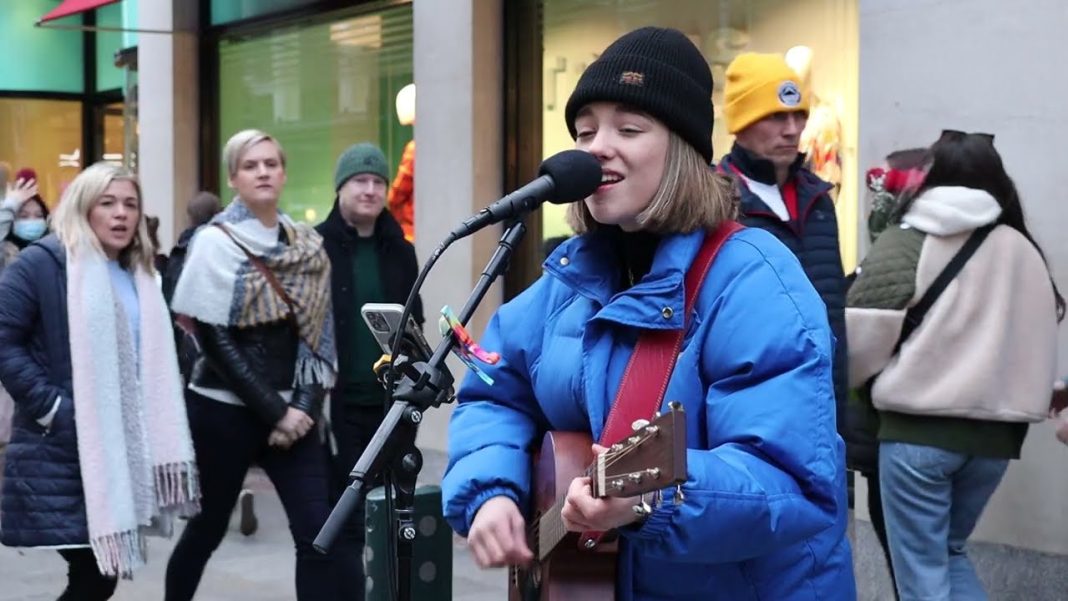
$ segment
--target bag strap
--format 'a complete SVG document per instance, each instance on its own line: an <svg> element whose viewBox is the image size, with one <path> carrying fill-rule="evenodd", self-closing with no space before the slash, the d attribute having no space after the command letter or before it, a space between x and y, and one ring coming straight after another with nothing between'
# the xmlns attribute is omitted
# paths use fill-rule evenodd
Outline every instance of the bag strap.
<svg viewBox="0 0 1068 601"><path fill-rule="evenodd" d="M926 314L949 284L959 273L966 263L997 224L995 223L976 229L956 254L932 283L917 304L907 310L901 332L893 350L893 355L897 355L902 345L921 324Z"/></svg>
<svg viewBox="0 0 1068 601"><path fill-rule="evenodd" d="M608 446L632 434L632 424L639 419L651 419L661 406L686 332L686 326L680 329L642 331L627 365L599 442L603 446ZM690 266L685 277L685 307L684 320L687 325L704 280L717 254L727 239L743 227L737 221L723 221L718 228L708 233L696 257ZM588 549L594 548L605 534L601 532L584 532L579 538L581 548Z"/></svg>
<svg viewBox="0 0 1068 601"><path fill-rule="evenodd" d="M289 309L291 319L295 319L296 315L296 309L295 304L291 297L287 294L283 287L275 275L260 257L256 256L247 248L236 239L226 226L221 223L212 224L217 227L225 233L245 254L253 266L266 280L275 293L285 302Z"/></svg>

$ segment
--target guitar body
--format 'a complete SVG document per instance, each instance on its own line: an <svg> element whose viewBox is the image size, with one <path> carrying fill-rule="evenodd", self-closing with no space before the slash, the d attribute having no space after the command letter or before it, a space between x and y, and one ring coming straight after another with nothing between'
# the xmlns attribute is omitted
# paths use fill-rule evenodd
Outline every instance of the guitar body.
<svg viewBox="0 0 1068 601"><path fill-rule="evenodd" d="M583 551L578 548L578 533L570 533L542 559L528 569L512 568L510 572L509 601L602 601L614 598L616 566L616 553L611 550L614 546L594 551ZM588 467L594 459L591 447L592 439L586 434L571 432L550 432L545 435L534 470L534 520L546 512L551 511L554 505L565 496L573 479L585 475ZM532 546L536 559L539 555L538 547Z"/></svg>
<svg viewBox="0 0 1068 601"><path fill-rule="evenodd" d="M534 512L528 527L528 543L536 558L530 567L509 569L509 601L602 601L614 598L617 563L617 544L603 537L599 543L593 538L584 541L595 549L580 549L578 533L567 532L561 517L564 499L571 483L576 477L589 476L592 496L599 498L618 498L635 499L637 495L656 493L669 486L679 487L686 480L685 416L680 403L670 403L668 413L657 413L653 422L638 420L632 424L633 433L610 445L602 455L594 458L590 435L573 432L550 432L545 435L534 468L533 484ZM652 510L642 497L642 507L646 513ZM680 487L675 498L677 502L683 498Z"/></svg>

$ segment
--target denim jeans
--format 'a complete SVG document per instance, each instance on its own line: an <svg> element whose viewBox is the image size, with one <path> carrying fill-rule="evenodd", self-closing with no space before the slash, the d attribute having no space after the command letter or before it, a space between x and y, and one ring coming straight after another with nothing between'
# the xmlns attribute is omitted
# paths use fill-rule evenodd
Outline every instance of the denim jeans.
<svg viewBox="0 0 1068 601"><path fill-rule="evenodd" d="M966 553L965 545L988 501L1000 482L1007 467L1008 459L971 456L934 447L898 442L881 442L879 454L879 469L883 508L896 583L901 601L982 601L988 598Z"/></svg>

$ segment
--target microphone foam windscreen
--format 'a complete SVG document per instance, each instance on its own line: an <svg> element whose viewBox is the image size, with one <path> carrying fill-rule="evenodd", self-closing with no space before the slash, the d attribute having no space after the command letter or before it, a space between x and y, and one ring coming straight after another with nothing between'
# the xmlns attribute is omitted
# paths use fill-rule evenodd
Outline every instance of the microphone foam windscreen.
<svg viewBox="0 0 1068 601"><path fill-rule="evenodd" d="M581 200L589 196L600 186L602 178L602 169L598 160L590 153L580 150L572 149L560 152L544 160L539 168L539 175L548 175L554 180L554 188L552 194L548 200L556 204L562 204Z"/></svg>

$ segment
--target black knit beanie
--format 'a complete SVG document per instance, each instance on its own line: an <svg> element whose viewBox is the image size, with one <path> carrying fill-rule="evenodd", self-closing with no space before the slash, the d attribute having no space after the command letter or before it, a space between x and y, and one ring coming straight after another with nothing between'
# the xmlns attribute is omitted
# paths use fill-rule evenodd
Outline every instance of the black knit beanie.
<svg viewBox="0 0 1068 601"><path fill-rule="evenodd" d="M627 104L650 114L693 146L710 163L713 155L712 143L713 109L712 104L713 82L709 65L696 46L680 31L668 28L644 27L623 35L610 45L584 72L566 105L565 118L572 137L576 137L575 121L578 111L591 102L610 101Z"/></svg>

